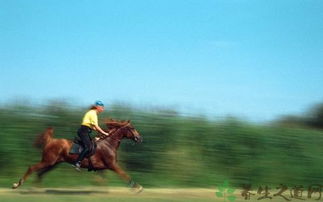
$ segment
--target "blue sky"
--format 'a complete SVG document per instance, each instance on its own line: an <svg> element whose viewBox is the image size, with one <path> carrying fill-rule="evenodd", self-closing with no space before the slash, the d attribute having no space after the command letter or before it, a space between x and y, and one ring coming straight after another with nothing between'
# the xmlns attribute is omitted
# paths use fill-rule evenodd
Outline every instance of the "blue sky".
<svg viewBox="0 0 323 202"><path fill-rule="evenodd" d="M72 0L66 1L0 0L0 102L6 102L17 97L28 98L37 102L55 98L69 99L81 105L88 105L99 98L107 103L119 101L141 106L166 106L175 108L184 113L195 113L218 117L225 116L229 114L257 121L271 120L285 114L300 114L314 104L323 101L322 87L323 83L323 1L317 0L199 0L92 1Z"/></svg>

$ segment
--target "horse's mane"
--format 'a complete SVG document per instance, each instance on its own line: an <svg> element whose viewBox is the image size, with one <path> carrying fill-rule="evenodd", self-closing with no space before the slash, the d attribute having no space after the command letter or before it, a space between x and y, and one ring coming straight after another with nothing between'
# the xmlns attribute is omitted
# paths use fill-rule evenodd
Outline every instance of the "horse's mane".
<svg viewBox="0 0 323 202"><path fill-rule="evenodd" d="M119 128L124 126L128 124L131 121L127 120L128 121L123 120L119 121L121 120L107 119L103 122L106 124L106 125L108 129Z"/></svg>

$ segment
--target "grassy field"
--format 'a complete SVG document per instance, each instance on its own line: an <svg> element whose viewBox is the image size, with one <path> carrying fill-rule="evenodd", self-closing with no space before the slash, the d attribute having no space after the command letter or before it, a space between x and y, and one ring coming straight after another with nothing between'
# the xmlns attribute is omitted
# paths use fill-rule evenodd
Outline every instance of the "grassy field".
<svg viewBox="0 0 323 202"><path fill-rule="evenodd" d="M45 189L35 188L29 189L22 189L18 190L2 189L0 193L1 195L1 201L27 201L25 202L40 201L52 202L61 201L107 201L175 201L215 201L216 197L213 190L203 189L146 189L142 192L138 194L133 192L127 188L88 188L70 189L72 188L65 189L49 188Z"/></svg>
<svg viewBox="0 0 323 202"><path fill-rule="evenodd" d="M192 117L182 116L171 111L161 111L134 109L124 106L111 106L107 114L102 114L101 118L110 117L122 120L131 120L134 126L144 138L143 144L135 144L130 140L123 140L118 153L118 159L121 167L137 182L146 187L154 188L165 187L193 188L197 187L204 188L218 186L227 180L232 187L241 188L241 184L252 184L254 188L259 185L266 185L275 187L281 184L286 184L290 187L296 185L302 185L306 187L312 184L321 184L323 169L323 131L310 128L298 127L285 127L275 124L262 125L249 123L233 118L217 120L210 120L201 116ZM29 166L39 162L41 155L41 151L33 147L33 143L37 136L48 126L53 126L55 130L54 137L73 140L84 110L60 103L40 107L24 106L0 107L0 187L4 188L20 178L26 171ZM84 172L78 173L69 165L64 163L56 168L44 178L43 187L58 187L95 186L99 185L95 179L96 174ZM116 174L108 171L104 175L108 180L109 187L125 186ZM29 179L24 186L28 186L33 179ZM102 123L102 127L107 127Z"/></svg>
<svg viewBox="0 0 323 202"><path fill-rule="evenodd" d="M11 202L22 201L26 202L43 201L49 202L68 201L79 201L77 202L89 201L93 202L100 201L116 201L120 202L125 201L129 202L146 201L202 201L209 202L207 201L218 202L225 201L224 198L220 198L215 195L216 189L199 189L189 188L182 189L174 188L176 189L164 188L149 188L138 194L133 192L127 188L111 188L86 187L82 188L73 189L69 188L29 188L25 189L23 188L15 190L7 189L0 189L0 202ZM240 194L242 190L237 190L233 193L236 197L235 202L248 201L252 202L259 201L273 201L281 202L286 200L280 197L273 197L273 199L267 199L257 200L258 196L252 196L250 200L245 200ZM303 194L304 201L317 201L316 198L308 199ZM299 199L295 199L289 198L293 201L300 201Z"/></svg>

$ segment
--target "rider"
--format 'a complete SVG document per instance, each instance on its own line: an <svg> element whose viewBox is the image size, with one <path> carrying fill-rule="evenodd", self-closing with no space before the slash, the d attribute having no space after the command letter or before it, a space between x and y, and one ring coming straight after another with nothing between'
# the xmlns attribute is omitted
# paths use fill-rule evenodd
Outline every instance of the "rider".
<svg viewBox="0 0 323 202"><path fill-rule="evenodd" d="M92 142L91 139L90 134L93 130L98 131L98 132L107 136L110 134L102 130L98 124L98 119L97 114L98 114L104 111L104 104L100 101L96 101L94 105L91 107L89 111L85 113L82 123L80 128L78 129L77 134L80 138L83 144L84 148L80 154L79 155L74 165L72 166L74 166L76 170L80 171L81 163L81 162L90 151L92 146Z"/></svg>

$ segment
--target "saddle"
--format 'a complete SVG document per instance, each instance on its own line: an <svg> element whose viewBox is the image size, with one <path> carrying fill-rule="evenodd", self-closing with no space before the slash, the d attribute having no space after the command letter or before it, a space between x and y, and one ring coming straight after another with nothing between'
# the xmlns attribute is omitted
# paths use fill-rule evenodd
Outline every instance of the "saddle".
<svg viewBox="0 0 323 202"><path fill-rule="evenodd" d="M84 147L82 142L80 138L77 136L76 136L73 141L72 147L71 148L69 152L69 154L79 154L83 151ZM90 157L95 154L97 145L94 139L91 140L92 144L92 146L91 146L90 151L87 155L86 158L88 158L89 162L89 166L88 171L96 170L93 166L92 162Z"/></svg>

